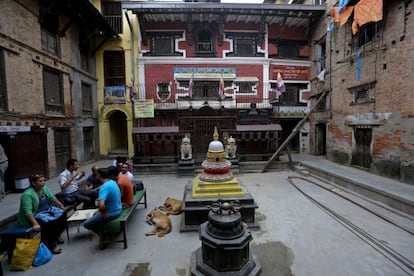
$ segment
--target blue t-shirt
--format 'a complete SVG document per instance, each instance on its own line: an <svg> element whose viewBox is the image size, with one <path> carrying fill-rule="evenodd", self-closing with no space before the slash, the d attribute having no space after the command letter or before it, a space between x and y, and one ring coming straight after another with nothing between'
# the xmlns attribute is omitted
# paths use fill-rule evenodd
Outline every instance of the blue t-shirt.
<svg viewBox="0 0 414 276"><path fill-rule="evenodd" d="M89 174L87 178L87 181L92 184L92 188L95 188L99 186L100 184L98 180L93 174Z"/></svg>
<svg viewBox="0 0 414 276"><path fill-rule="evenodd" d="M121 196L120 190L117 184L114 180L107 180L101 187L99 190L98 200L104 200L106 209L107 210L110 217L117 216L121 213L122 209Z"/></svg>

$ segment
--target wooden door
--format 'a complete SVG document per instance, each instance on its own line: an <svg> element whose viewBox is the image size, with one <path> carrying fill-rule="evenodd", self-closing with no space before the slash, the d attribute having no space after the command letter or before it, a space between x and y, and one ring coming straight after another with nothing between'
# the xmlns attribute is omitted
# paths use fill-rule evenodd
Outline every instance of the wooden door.
<svg viewBox="0 0 414 276"><path fill-rule="evenodd" d="M371 145L372 137L372 129L370 128L356 128L354 133L355 137L355 141L356 147L354 151L353 150L352 164L355 165L361 166L369 169L372 161Z"/></svg>
<svg viewBox="0 0 414 276"><path fill-rule="evenodd" d="M66 168L66 164L67 162L71 157L71 149L70 144L71 146L70 131L67 129L55 129L55 148L56 164L56 168L57 172L61 172L62 171Z"/></svg>

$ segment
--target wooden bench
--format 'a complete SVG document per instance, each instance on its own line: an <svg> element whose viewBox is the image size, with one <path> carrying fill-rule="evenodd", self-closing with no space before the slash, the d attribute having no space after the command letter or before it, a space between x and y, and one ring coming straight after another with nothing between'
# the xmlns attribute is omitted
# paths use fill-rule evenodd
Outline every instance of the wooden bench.
<svg viewBox="0 0 414 276"><path fill-rule="evenodd" d="M9 263L10 263L15 247L16 242L16 238L33 238L40 233L33 230L32 226L21 226L16 224L0 232L0 253L6 251L7 253ZM79 205L78 203L74 203L69 205L65 205L65 209L66 213L77 209Z"/></svg>
<svg viewBox="0 0 414 276"><path fill-rule="evenodd" d="M124 208L119 216L115 219L107 223L101 225L98 232L99 236L99 241L100 249L104 249L106 244L114 243L119 242L123 242L125 250L127 247L126 223L131 215L138 205L144 205L145 208L147 208L147 204L146 189L144 189L136 191L134 197L133 205L129 207ZM105 240L105 235L117 235L119 234L122 233L122 239L114 239L116 240L109 239Z"/></svg>

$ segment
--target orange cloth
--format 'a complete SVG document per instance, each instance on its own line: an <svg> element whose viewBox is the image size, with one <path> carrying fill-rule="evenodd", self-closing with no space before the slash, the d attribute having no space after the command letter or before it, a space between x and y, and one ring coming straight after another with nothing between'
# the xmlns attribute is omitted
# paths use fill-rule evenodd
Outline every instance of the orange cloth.
<svg viewBox="0 0 414 276"><path fill-rule="evenodd" d="M133 185L131 181L127 176L123 174L119 174L118 176L117 183L120 189L121 193L121 199L123 207L131 206L133 203L134 192L133 189Z"/></svg>
<svg viewBox="0 0 414 276"><path fill-rule="evenodd" d="M377 22L383 19L383 11L382 13L383 5L383 0L361 0L354 8L354 21L352 27L352 31L355 35L359 27L367 23L372 22Z"/></svg>
<svg viewBox="0 0 414 276"><path fill-rule="evenodd" d="M340 13L338 13L338 7L334 7L331 11L331 15L334 19L335 22L339 22L340 26L342 26L346 23L353 12L354 12L354 19L352 25L352 33L355 35L358 31L359 27L367 23L372 22L377 22L383 20L383 0L361 0L354 6L347 6L342 9Z"/></svg>
<svg viewBox="0 0 414 276"><path fill-rule="evenodd" d="M361 26L369 22L377 22L383 19L383 11L382 13L383 5L383 0L362 0L357 4L355 5L354 12L354 19L358 26Z"/></svg>
<svg viewBox="0 0 414 276"><path fill-rule="evenodd" d="M338 8L337 7L333 8L336 9L332 12L333 16L334 14L335 22L339 22L340 26L343 26L348 20L352 13L354 9L354 7L352 6L348 6L344 8L343 8L341 12L339 14L337 11Z"/></svg>

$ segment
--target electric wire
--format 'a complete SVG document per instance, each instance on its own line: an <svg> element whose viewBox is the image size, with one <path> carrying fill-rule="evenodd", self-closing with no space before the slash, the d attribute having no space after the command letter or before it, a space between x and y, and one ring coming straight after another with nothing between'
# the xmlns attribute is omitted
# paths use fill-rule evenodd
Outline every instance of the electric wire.
<svg viewBox="0 0 414 276"><path fill-rule="evenodd" d="M287 179L290 184L304 196L319 208L339 223L345 228L355 235L399 268L403 271L408 275L414 275L414 263L410 260L387 245L384 244L379 240L364 230L337 213L331 209L327 207L306 193L296 185L293 181L293 179L299 179L304 181L318 186L322 188L331 192L332 191L322 186L315 182L302 177L289 176ZM359 206L362 205L355 203ZM342 196L336 193L336 195ZM396 225L392 222L391 224ZM363 209L367 210L366 208Z"/></svg>

